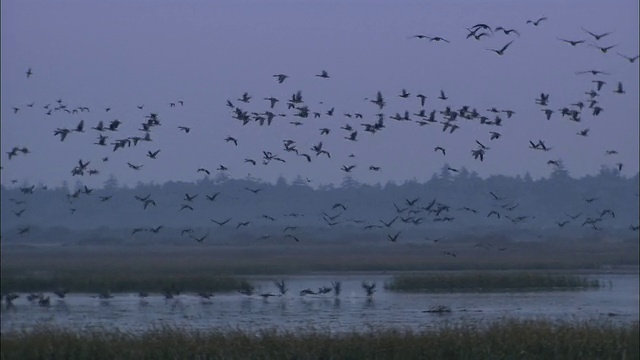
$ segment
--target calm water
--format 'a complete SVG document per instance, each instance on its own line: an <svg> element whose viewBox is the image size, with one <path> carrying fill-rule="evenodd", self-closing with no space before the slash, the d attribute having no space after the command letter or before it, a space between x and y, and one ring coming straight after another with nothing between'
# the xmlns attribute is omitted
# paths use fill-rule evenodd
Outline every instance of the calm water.
<svg viewBox="0 0 640 360"><path fill-rule="evenodd" d="M70 294L63 300L52 299L50 307L42 307L28 302L24 293L9 308L2 304L1 330L26 329L45 324L75 328L101 328L140 331L156 326L167 325L196 329L237 328L256 330L269 328L290 329L306 328L333 332L387 328L410 328L418 330L434 328L447 324L488 323L503 319L547 319L556 321L589 320L603 320L621 323L639 321L639 274L625 274L605 275L599 274L586 276L601 281L606 287L595 290L511 293L473 293L409 294L386 291L382 285L391 277L379 275L338 275L290 276L285 278L289 290L285 296L266 299L259 297L248 297L238 293L218 294L207 301L194 294L183 294L169 301L160 295L152 295L143 301L135 294L116 294L114 298L107 300L94 299L93 294ZM332 281L342 281L342 293L337 297L333 294L300 296L299 291L305 288L316 289L323 286L331 286ZM262 292L278 293L272 280L254 280ZM361 286L363 280L377 283L377 291L371 298L367 297ZM445 314L428 313L424 311L439 305L449 306L453 312Z"/></svg>

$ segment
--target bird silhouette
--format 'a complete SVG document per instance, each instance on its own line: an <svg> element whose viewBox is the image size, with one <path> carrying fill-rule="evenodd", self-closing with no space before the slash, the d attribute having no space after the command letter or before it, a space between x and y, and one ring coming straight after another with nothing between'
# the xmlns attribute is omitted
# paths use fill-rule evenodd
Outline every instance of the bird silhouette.
<svg viewBox="0 0 640 360"><path fill-rule="evenodd" d="M561 38L556 38L559 40L569 44L573 46L576 46L585 42L585 40L569 40Z"/></svg>
<svg viewBox="0 0 640 360"><path fill-rule="evenodd" d="M536 20L527 20L526 22L527 24L531 24L535 26L537 26L543 21L549 20L546 18L548 17L542 17Z"/></svg>
<svg viewBox="0 0 640 360"><path fill-rule="evenodd" d="M320 74L315 75L316 77L325 78L329 78L329 76L327 72L328 71L322 70Z"/></svg>
<svg viewBox="0 0 640 360"><path fill-rule="evenodd" d="M510 41L500 49L499 50L493 49L488 49L486 50L492 51L501 56L503 55L506 50L513 42L514 41Z"/></svg>
<svg viewBox="0 0 640 360"><path fill-rule="evenodd" d="M631 63L634 63L639 57L640 59L640 55L634 56L636 57L632 57L619 53L615 53L618 55L626 59Z"/></svg>
<svg viewBox="0 0 640 360"><path fill-rule="evenodd" d="M611 32L608 32L600 34L596 34L584 28L581 29L583 30L593 37L594 37L596 41L598 41L602 38L611 34Z"/></svg>
<svg viewBox="0 0 640 360"><path fill-rule="evenodd" d="M288 75L282 74L275 74L277 75L273 75L273 76L280 84L284 82L288 77Z"/></svg>
<svg viewBox="0 0 640 360"><path fill-rule="evenodd" d="M223 221L218 221L214 219L211 219L211 221L219 225L219 226L223 226L229 222L232 218L229 218Z"/></svg>
<svg viewBox="0 0 640 360"><path fill-rule="evenodd" d="M394 235L387 235L387 236L391 242L397 242L397 240L401 232L400 230L399 232L398 232Z"/></svg>

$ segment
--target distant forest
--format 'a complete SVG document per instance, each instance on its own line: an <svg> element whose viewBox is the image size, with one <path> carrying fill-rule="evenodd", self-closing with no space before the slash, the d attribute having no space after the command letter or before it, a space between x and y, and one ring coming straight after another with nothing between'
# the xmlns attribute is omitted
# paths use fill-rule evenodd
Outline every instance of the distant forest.
<svg viewBox="0 0 640 360"><path fill-rule="evenodd" d="M360 183L347 176L340 186L323 185L313 188L302 176L289 183L282 177L274 185L254 178L230 179L223 173L194 182L168 182L161 184L138 184L132 188L120 185L116 178L111 177L99 188L91 189L79 183L52 188L25 183L1 188L1 225L3 241L59 241L64 238L79 241L187 241L207 238L207 242L262 239L332 241L361 240L373 237L390 242L396 234L402 234L395 240L408 242L447 236L504 236L512 240L533 240L543 237L587 237L633 239L638 237L639 208L638 199L639 176L624 178L614 169L603 167L599 174L575 179L562 168L555 169L549 178L534 180L528 175L513 177L497 175L484 179L464 168L453 173L446 165L427 182L407 181L401 184L370 185Z"/></svg>

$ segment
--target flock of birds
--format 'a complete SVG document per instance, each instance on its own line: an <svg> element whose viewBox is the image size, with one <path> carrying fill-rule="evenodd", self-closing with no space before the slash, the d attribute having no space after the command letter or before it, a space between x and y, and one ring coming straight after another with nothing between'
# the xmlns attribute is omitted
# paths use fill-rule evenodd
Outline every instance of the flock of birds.
<svg viewBox="0 0 640 360"><path fill-rule="evenodd" d="M417 110L407 110L390 114L384 111L391 98L378 91L365 99L376 112L373 118L361 112L348 112L338 113L335 107L320 109L313 108L304 96L302 90L297 90L287 99L259 97L247 92L226 101L231 119L243 125L266 126L287 122L291 126L312 126L310 119L327 118L340 118L347 122L337 128L326 125L318 129L319 140L310 146L289 138L283 138L280 150L264 150L260 155L244 158L246 166L269 165L273 163L332 161L335 157L335 150L328 147L323 139L339 131L346 142L366 141L363 134L373 135L392 125L388 122L413 124L421 128L438 126L445 137L474 122L486 129L487 139L476 139L469 151L473 159L481 162L490 156L491 142L499 142L502 136L501 128L518 116L515 110L498 106L480 109L467 105L456 107L449 104L449 96L443 89L438 91L430 110L426 101L433 96L421 92L415 93L401 88L392 98L397 98L409 105L412 97L416 99L412 104ZM88 129L82 118L72 127L54 127L51 133L64 143L73 137L88 136L95 139L91 144L105 149L101 159L78 159L68 170L72 177L100 175L100 163L110 162L109 153L134 151L140 145L153 146L155 130L163 124L160 112L146 112L144 104L137 104L143 120L134 134L123 134L121 130L124 122L118 119L99 121ZM610 90L607 78L611 73L597 69L575 71L577 76L592 76L591 87L585 89L584 96L569 104L554 104L550 93L543 92L531 101L539 106L541 119L551 120L557 118L578 124L577 136L586 137L590 135L590 128L581 126L587 117L597 117L602 115L607 96L623 96L626 92L620 80ZM452 207L435 199L420 205L419 198L405 200L403 208L394 204L395 216L375 223L353 220L365 229L389 229L387 237L390 242L397 242L402 232L392 227L395 222L418 225L426 221L429 214L435 222L448 222L455 219L449 214ZM73 106L61 99L40 106L46 116L65 113L72 118L86 116L93 112L101 112L101 117L108 115L112 108L92 109L83 105ZM487 218L505 218L516 224L527 221L532 215L511 215L519 204L516 200L504 198L496 191L489 194L496 202L496 207L486 214ZM576 39L557 38L562 42L574 47L587 45L606 55L617 46L601 43L611 36L611 32L595 33L583 28L586 38ZM500 33L510 37L521 37L520 30L478 23L468 28L467 39L479 41ZM615 210L604 208L582 218L582 225L600 230L599 223L609 217L615 217ZM75 213L74 201L92 194L94 190L85 185L68 194L71 213ZM528 146L532 151L550 153L554 148L543 139L530 139ZM27 146L15 145L7 153L9 161L33 154ZM353 153L346 158L353 162L340 164L338 169L347 175L362 168ZM217 168L198 167L194 172L208 176L215 172L223 173L229 170L229 164L218 164ZM179 211L194 211L193 202L200 194L186 193ZM158 206L152 194L134 196L144 209ZM182 229L181 233L202 244L210 233L196 234L193 228ZM161 161L163 153L160 148L142 150L148 161ZM16 207L13 211L14 216L21 217L27 209L25 199L11 199ZM221 138L230 148L240 147L244 140L238 136L227 135ZM440 36L416 34L409 38L434 42L452 42ZM342 213L332 214L323 211L323 219L329 227L336 226ZM503 57L518 38L505 43L503 47L485 49ZM158 233L164 226L136 227L131 232L132 236L140 232ZM13 113L17 116L36 107L35 101L23 106L13 106ZM293 225L283 229L284 238L299 242ZM144 171L145 163L127 161L126 166L133 171ZM190 136L192 124L177 125L175 131ZM542 18L526 21L526 26L541 27L548 19ZM189 105L182 98L168 103L169 108L180 108ZM289 75L281 73L272 75L277 84L286 84ZM332 77L325 69L314 75L321 81L331 81ZM433 152L446 157L448 149L441 144L433 147ZM556 223L559 228L579 218L580 214L567 219L558 219ZM564 166L560 158L549 158L546 164L560 168ZM24 185L20 189L25 196L33 193L36 185ZM638 60L638 56L630 56L617 52L618 56L633 64ZM384 171L378 163L363 167L371 172ZM26 224L17 230L18 235L25 236L32 228ZM210 220L218 226L225 226L232 218ZM236 230L248 226L253 222L246 220L235 223ZM347 210L347 205L336 202L330 210ZM99 197L99 203L112 200L113 194L106 194ZM208 201L214 202L220 193L205 194ZM258 194L264 189L246 187L247 193ZM26 72L27 80L38 75L30 68ZM614 149L605 149L606 154L614 157L618 152ZM477 209L462 207L459 211L478 213ZM276 221L275 216L264 214L263 220ZM624 165L617 161L614 166L621 172ZM283 216L296 217L304 214L290 213ZM637 231L639 226L632 224L629 229ZM460 172L457 168L449 167L449 172ZM444 253L456 257L455 252Z"/></svg>
<svg viewBox="0 0 640 360"><path fill-rule="evenodd" d="M237 292L245 296L253 298L257 297L266 300L272 297L280 297L285 296L289 290L284 279L280 279L273 282L277 289L277 292L261 292L253 285L246 280L242 280ZM51 295L47 295L44 293L29 293L25 295L26 300L32 304L36 304L43 307L50 307L52 296L60 301L64 300L69 292L68 288L62 288L53 291ZM332 281L330 286L325 286L319 287L316 291L310 288L306 288L299 291L299 296L303 297L311 295L322 296L332 294L336 297L339 297L342 291L342 283L339 281ZM162 291L161 295L167 300L175 299L184 293L179 287L172 286ZM375 282L363 281L361 286L365 293L369 302L377 289ZM20 294L12 292L2 296L5 306L10 309L14 306L14 301L20 297ZM107 301L115 297L110 291L104 291L90 297L98 299L101 301ZM214 292L196 292L195 296L207 301L214 297ZM144 302L151 294L145 291L140 291L137 296Z"/></svg>

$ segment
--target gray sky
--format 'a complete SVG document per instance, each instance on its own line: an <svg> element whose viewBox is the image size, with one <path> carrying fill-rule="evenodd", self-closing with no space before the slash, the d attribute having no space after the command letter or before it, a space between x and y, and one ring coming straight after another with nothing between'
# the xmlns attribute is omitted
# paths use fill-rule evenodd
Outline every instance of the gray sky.
<svg viewBox="0 0 640 360"><path fill-rule="evenodd" d="M548 176L552 169L547 160L561 160L574 178L597 173L603 165L623 164L622 175L631 176L638 172L639 133L638 60L632 63L616 53L638 56L638 1L632 1L343 1L29 1L3 0L1 4L1 111L2 185L14 180L58 186L64 180L99 186L112 174L126 183L177 180L190 181L204 177L195 171L202 166L215 175L217 166L224 165L232 178L250 175L273 182L280 174L289 180L300 174L317 184L342 181L341 165L357 165L351 174L358 181L372 183L412 179L427 180L445 164L477 172L482 178L494 174ZM107 132L108 142L142 134L140 125L151 111L158 114L162 125L151 130L153 141L118 150L94 145L99 133L89 128L118 119L123 123L116 132ZM456 119L460 128L451 134L441 131L445 106L458 111L464 104L493 119L489 108L514 110L512 119L501 113L503 127L481 125L478 120ZM225 105L227 99L248 112L268 111L270 95L280 99L273 112L286 114L268 127L252 122L243 126ZM607 81L596 98L603 112L597 117L585 105L578 123L562 117L558 109L580 101L586 104L595 79ZM417 113L421 108L417 94L426 94L425 112L436 110L438 123L421 126L414 120L401 122L388 118L398 112ZM467 29L478 23L517 29L521 35L497 33L479 40L466 39ZM380 90L385 98L385 129L372 135L360 123L374 123L379 109L369 101ZM285 103L299 89L309 110L322 113L320 118L299 119ZM56 107L58 98L70 109L85 105L92 110L71 115L59 109L46 116L45 104ZM84 119L85 133L71 133L63 143L53 133L56 128L73 128ZM312 163L283 150L283 139L295 140L298 151L312 155ZM72 170L82 158L99 175L71 176ZM482 162L473 158L470 151L477 149L476 139L489 147ZM261 165L262 151L270 151L287 161ZM309 148L321 141L332 157L316 156ZM552 149L548 152L529 149L529 140L541 140ZM350 123L358 133L356 142L343 139L350 134L339 127ZM444 37L449 43L410 38L415 34ZM548 108L534 103L541 92L550 94ZM7 153L17 146L31 150L8 159ZM576 71L605 70L609 75L576 75ZM271 76L280 72L290 76L281 85ZM513 39L502 57L486 49L499 49ZM246 90L253 97L248 104L237 101ZM574 47L557 39L587 40ZM597 41L582 28L597 34L612 32ZM619 80L623 83L625 94L613 93ZM546 120L542 108L554 109L551 120ZM238 138L238 147L224 141L227 136ZM548 17L536 27L525 21ZM412 94L406 100L398 96L403 88ZM499 139L489 140L491 130L503 134ZM144 154L161 149L155 161ZM144 166L139 172L128 167L127 162ZM348 118L344 114L363 113L363 119ZM437 145L446 148L446 156L433 150ZM256 167L244 162L245 157L259 161ZM330 135L320 135L319 128L331 128ZM575 134L585 128L591 129L586 137ZM595 46L616 46L604 53ZM184 106L170 107L169 103L184 100ZM178 130L178 125L192 128L188 134ZM325 69L331 78L315 77ZM380 172L369 171L369 165L380 166ZM449 99L437 99L443 89ZM333 118L324 113L335 106ZM606 150L617 150L617 155L605 155ZM25 73L30 67L34 74L28 79ZM291 120L305 123L294 127Z"/></svg>

